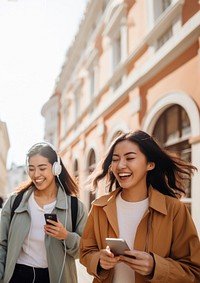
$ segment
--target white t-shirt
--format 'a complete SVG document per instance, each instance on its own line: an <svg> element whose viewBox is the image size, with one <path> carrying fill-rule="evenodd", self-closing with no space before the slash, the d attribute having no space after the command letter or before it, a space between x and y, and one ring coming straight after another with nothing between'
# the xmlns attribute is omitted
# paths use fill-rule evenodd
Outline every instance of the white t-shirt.
<svg viewBox="0 0 200 283"><path fill-rule="evenodd" d="M16 263L24 264L29 266L45 268L49 265L47 265L46 251L44 241L44 235L45 237L44 228L45 222L44 213L51 213L55 206L56 202L56 201L53 202L49 204L45 205L43 209L38 205L34 198L34 193L32 193L28 201L28 204L30 212L31 220L31 224L29 233L25 239L18 259Z"/></svg>
<svg viewBox="0 0 200 283"><path fill-rule="evenodd" d="M117 209L117 215L119 230L119 237L125 239L130 249L133 249L135 237L137 229L138 226L144 214L148 208L149 204L149 197L144 200L137 202L128 202L122 199L121 194L121 192L117 197L116 201ZM113 283L119 283L123 282L130 283L134 283L135 281L135 272L129 267L125 264L123 263L119 263L115 266L114 270L114 274Z"/></svg>

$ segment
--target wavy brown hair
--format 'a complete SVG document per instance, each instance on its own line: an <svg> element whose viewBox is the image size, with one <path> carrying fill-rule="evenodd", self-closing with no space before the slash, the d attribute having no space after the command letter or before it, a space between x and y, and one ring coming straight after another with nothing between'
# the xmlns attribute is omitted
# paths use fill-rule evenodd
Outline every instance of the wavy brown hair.
<svg viewBox="0 0 200 283"><path fill-rule="evenodd" d="M55 176L56 182L59 186L60 184L63 190L69 195L75 195L77 196L79 192L79 188L78 185L75 180L69 173L63 163L61 159L53 148L53 147L48 144L48 143L43 142L35 144L31 147L27 154L26 163L26 167L28 164L29 160L32 156L39 155L40 155L48 159L49 163L53 164L58 161L58 157L59 158L59 162L62 167L61 174L60 172L59 176ZM30 180L29 180L18 187L17 191L27 190L30 186L34 185L32 181Z"/></svg>
<svg viewBox="0 0 200 283"><path fill-rule="evenodd" d="M185 194L186 188L185 181L191 179L191 176L197 168L190 163L182 159L173 153L166 150L160 146L158 142L154 138L144 131L138 130L139 131L124 133L118 136L113 142L104 158L100 162L92 176L91 180L93 189L96 189L100 180L106 178L109 191L113 191L113 187L120 188L119 184L116 179L113 173L109 170L112 160L114 149L117 144L123 141L129 141L137 144L141 152L145 155L148 162L155 162L155 168L147 173L147 178L146 182L148 188L150 185L163 194L178 198Z"/></svg>

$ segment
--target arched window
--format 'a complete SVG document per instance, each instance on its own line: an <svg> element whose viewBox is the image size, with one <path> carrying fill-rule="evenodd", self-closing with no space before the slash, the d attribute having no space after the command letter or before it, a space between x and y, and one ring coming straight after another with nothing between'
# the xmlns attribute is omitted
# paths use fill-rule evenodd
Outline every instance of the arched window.
<svg viewBox="0 0 200 283"><path fill-rule="evenodd" d="M88 168L89 174L93 172L96 164L96 158L95 153L93 149L91 149L89 153L88 160Z"/></svg>
<svg viewBox="0 0 200 283"><path fill-rule="evenodd" d="M93 149L91 149L88 156L88 174L90 174L94 171L96 164L96 157L95 153ZM95 193L91 192L90 193L89 199L90 205L91 207L91 203L95 198Z"/></svg>
<svg viewBox="0 0 200 283"><path fill-rule="evenodd" d="M182 158L187 161L191 162L191 147L189 143L189 138L191 134L190 122L187 114L185 110L181 106L177 105L173 105L163 112L155 125L153 132L153 136L157 138L163 145L167 149L178 154ZM187 190L185 198L183 200L186 204L189 210L191 211L191 185L189 182L187 185L188 190Z"/></svg>
<svg viewBox="0 0 200 283"><path fill-rule="evenodd" d="M74 164L74 174L75 178L77 181L78 183L79 179L79 170L78 161L79 160L75 159Z"/></svg>
<svg viewBox="0 0 200 283"><path fill-rule="evenodd" d="M112 144L112 140L113 141L124 132L122 131L119 131L115 132L115 133L112 138L111 141Z"/></svg>

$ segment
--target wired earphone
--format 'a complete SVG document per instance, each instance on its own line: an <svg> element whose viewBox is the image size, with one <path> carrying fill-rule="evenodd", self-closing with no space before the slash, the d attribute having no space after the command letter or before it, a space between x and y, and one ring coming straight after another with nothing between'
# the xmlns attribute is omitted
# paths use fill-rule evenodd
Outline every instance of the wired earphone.
<svg viewBox="0 0 200 283"><path fill-rule="evenodd" d="M34 145L30 148L27 154L26 160L26 164L27 172L28 174L28 156L31 151L36 147L40 145L46 145L50 147L56 154L56 159L57 159L52 165L52 172L54 176L56 176L61 187L64 192L65 196L66 206L67 208L67 198L65 190L63 185L59 177L62 171L62 167L60 157L57 153L54 147L51 143L44 141L34 144ZM64 255L63 262L61 270L59 277L58 283L60 283L64 267L66 256L66 244L64 240L63 239L64 251ZM66 211L64 227L66 228L67 218L67 209ZM34 278L32 283L34 283Z"/></svg>

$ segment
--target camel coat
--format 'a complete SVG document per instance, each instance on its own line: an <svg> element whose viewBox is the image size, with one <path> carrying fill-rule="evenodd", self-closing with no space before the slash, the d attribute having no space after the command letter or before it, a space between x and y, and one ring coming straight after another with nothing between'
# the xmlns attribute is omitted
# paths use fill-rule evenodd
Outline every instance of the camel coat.
<svg viewBox="0 0 200 283"><path fill-rule="evenodd" d="M135 276L135 283L153 282L154 283L200 283L200 243L195 226L189 212L184 203L175 198L164 195L151 187L149 190L149 207L142 219L138 227L135 238L134 249L153 253L155 261L155 268L153 277L149 278L136 273ZM87 269L88 273L94 276L94 283L100 282L111 283L113 275L113 270L102 270L97 275L97 268L99 261L100 250L106 248L105 237L119 237L116 207L116 196L120 190L116 190L99 198L94 201L81 239L80 248L80 261Z"/></svg>

